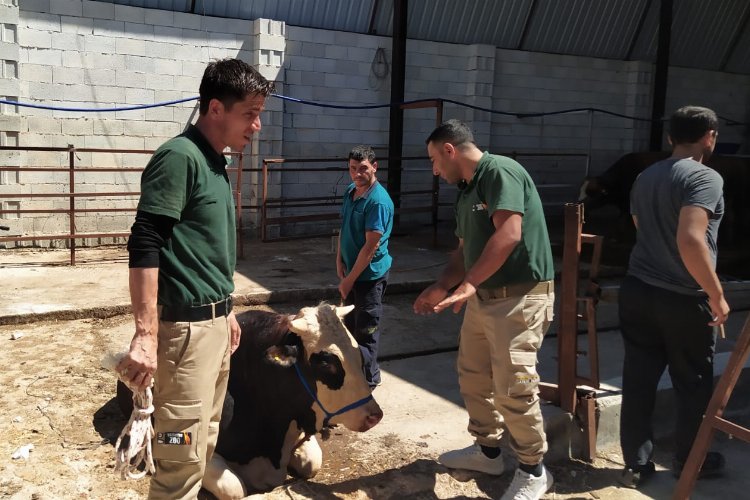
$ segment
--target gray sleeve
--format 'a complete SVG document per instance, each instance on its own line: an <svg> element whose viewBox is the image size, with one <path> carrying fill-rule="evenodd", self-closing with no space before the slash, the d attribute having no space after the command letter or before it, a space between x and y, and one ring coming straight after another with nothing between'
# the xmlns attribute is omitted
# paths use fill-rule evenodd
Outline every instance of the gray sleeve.
<svg viewBox="0 0 750 500"><path fill-rule="evenodd" d="M723 180L720 174L711 169L707 168L696 172L687 179L681 205L682 207L691 206L696 206L704 208L713 215L722 196L723 188Z"/></svg>

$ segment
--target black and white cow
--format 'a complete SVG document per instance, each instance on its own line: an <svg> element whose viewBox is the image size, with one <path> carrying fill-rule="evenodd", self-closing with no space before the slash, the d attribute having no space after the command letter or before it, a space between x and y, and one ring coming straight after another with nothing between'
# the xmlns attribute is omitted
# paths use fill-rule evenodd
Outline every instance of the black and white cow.
<svg viewBox="0 0 750 500"><path fill-rule="evenodd" d="M282 484L288 473L305 478L313 477L322 466L322 453L315 436L327 425L341 424L354 431L364 432L376 425L384 414L372 396L363 372L362 359L357 343L340 321L354 306L338 307L322 304L316 307L303 308L295 317L262 311L248 311L237 316L242 331L241 344L231 359L229 384L215 453L207 466L202 485L220 500L241 498L253 492L270 490Z"/></svg>

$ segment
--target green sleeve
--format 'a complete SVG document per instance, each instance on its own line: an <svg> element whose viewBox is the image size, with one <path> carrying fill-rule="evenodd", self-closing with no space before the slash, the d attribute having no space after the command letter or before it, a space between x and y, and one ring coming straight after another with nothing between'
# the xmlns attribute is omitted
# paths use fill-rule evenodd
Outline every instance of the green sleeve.
<svg viewBox="0 0 750 500"><path fill-rule="evenodd" d="M502 166L499 167L486 170L479 181L478 186L482 199L481 201L487 205L487 212L490 218L496 210L506 210L525 214L525 180L521 173L520 169L513 169Z"/></svg>
<svg viewBox="0 0 750 500"><path fill-rule="evenodd" d="M193 187L194 162L191 158L183 153L168 149L157 151L151 159L143 172L141 180L141 195L137 209L154 214L167 216L179 221Z"/></svg>

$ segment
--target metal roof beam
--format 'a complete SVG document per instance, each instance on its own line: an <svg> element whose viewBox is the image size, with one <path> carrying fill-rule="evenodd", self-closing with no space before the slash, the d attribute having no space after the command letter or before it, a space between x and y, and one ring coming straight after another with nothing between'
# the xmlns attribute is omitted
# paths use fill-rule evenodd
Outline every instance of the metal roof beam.
<svg viewBox="0 0 750 500"><path fill-rule="evenodd" d="M526 18L524 22L522 31L516 50L522 50L527 37L531 20L536 10L537 4L537 0L531 0L531 2Z"/></svg>

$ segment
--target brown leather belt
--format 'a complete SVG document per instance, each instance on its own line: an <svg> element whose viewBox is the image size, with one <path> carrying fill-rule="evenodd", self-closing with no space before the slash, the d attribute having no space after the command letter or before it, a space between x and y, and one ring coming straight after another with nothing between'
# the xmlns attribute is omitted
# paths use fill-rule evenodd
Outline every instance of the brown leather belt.
<svg viewBox="0 0 750 500"><path fill-rule="evenodd" d="M481 301L488 300L512 297L520 297L525 295L542 294L546 294L554 292L554 281L544 281L546 282L516 284L490 289L477 289L476 294Z"/></svg>

